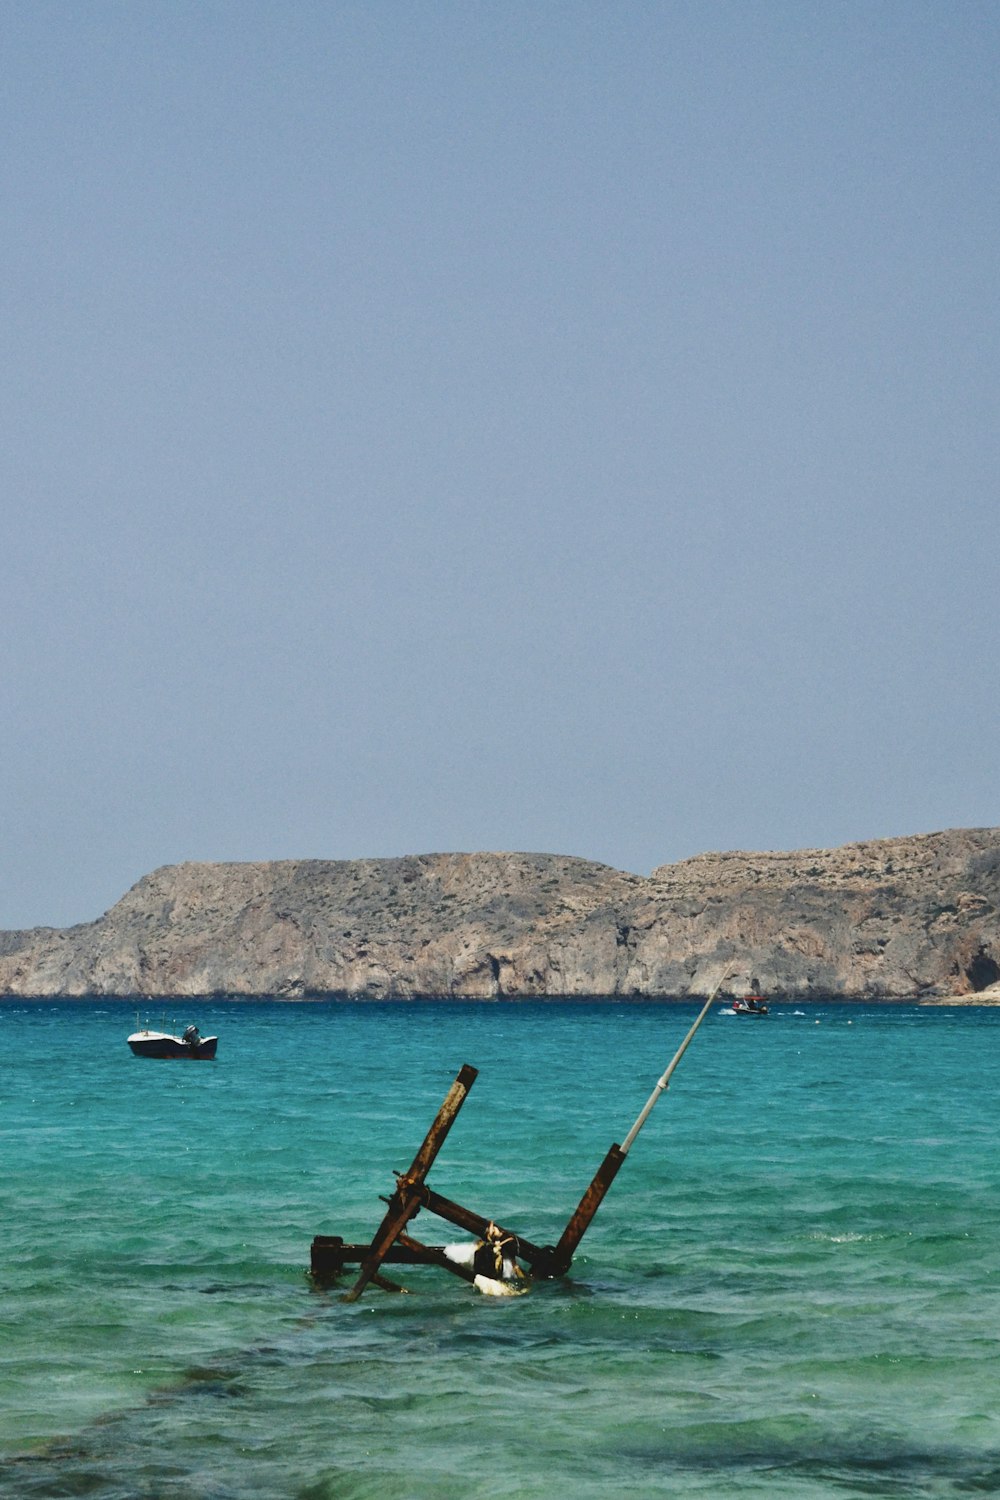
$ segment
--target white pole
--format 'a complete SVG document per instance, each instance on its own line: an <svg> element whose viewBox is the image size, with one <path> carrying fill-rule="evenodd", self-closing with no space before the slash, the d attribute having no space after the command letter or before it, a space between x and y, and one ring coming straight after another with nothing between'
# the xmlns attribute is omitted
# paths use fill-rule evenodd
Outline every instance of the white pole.
<svg viewBox="0 0 1000 1500"><path fill-rule="evenodd" d="M620 1147L623 1157L628 1151L662 1093L668 1088L671 1076L702 1022L715 998L731 971L727 970L719 980L658 1083Z"/></svg>

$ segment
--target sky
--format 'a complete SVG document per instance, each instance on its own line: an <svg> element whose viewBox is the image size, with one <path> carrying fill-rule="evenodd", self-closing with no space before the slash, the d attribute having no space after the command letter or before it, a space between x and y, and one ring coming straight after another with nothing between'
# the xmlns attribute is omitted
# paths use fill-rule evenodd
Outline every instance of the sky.
<svg viewBox="0 0 1000 1500"><path fill-rule="evenodd" d="M0 482L4 511L0 928L93 921L150 869L185 860L345 859L456 850L529 850L584 856L638 873L708 850L792 849L998 823L998 368L1000 7L977 0L739 0L509 0L296 0L8 0L0 10L2 56Z"/></svg>

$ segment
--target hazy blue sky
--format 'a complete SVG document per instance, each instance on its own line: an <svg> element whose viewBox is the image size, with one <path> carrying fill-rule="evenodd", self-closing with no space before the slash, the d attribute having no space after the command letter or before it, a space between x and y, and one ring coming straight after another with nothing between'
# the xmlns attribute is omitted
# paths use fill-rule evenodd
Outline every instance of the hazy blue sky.
<svg viewBox="0 0 1000 1500"><path fill-rule="evenodd" d="M1000 5L963 0L862 3L539 3L218 3L7 0L0 11L2 58L2 487L5 516L1 927L92 920L151 868L176 861L391 855L457 849L520 849L584 855L639 872L707 849L800 847L998 822L998 302Z"/></svg>

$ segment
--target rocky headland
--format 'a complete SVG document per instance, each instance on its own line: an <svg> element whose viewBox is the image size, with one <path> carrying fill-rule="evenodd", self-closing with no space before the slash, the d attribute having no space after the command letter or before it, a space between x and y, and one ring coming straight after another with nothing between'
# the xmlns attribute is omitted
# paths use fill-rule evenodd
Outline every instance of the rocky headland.
<svg viewBox="0 0 1000 1500"><path fill-rule="evenodd" d="M180 864L147 874L98 920L69 928L0 932L0 996L239 997L393 999L432 997L480 999L593 996L643 1000L706 994L728 970L727 990L738 992L755 980L774 997L876 999L1000 999L1000 829L971 829L784 853L709 853L656 869L644 878L579 858L523 853L434 854L387 859Z"/></svg>

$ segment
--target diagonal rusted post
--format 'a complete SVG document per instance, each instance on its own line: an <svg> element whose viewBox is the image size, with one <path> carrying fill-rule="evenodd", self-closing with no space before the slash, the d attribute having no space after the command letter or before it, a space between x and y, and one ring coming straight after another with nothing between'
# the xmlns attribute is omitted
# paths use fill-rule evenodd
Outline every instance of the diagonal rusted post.
<svg viewBox="0 0 1000 1500"><path fill-rule="evenodd" d="M565 1274L569 1269L574 1253L625 1159L625 1154L619 1144L613 1144L610 1148L552 1252L547 1265L543 1269L544 1274L557 1277Z"/></svg>
<svg viewBox="0 0 1000 1500"><path fill-rule="evenodd" d="M342 1300L350 1303L358 1299L368 1284L377 1274L386 1254L422 1205L418 1191L479 1072L468 1064L462 1066L408 1171L399 1177L386 1214L374 1236L356 1282Z"/></svg>

